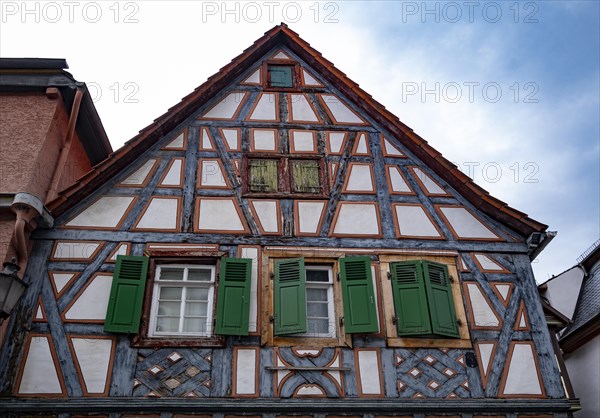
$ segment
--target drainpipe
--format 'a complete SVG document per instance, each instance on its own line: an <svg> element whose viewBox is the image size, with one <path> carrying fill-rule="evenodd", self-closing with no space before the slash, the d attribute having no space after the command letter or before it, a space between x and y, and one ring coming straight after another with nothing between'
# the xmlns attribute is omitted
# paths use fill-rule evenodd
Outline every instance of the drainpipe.
<svg viewBox="0 0 600 418"><path fill-rule="evenodd" d="M19 204L13 204L12 209L16 214L17 219L16 219L13 236L14 244L14 248L17 256L13 260L16 258L17 264L22 275L27 265L29 252L29 240L28 238L31 233L37 226L35 219L40 215L39 212L30 206Z"/></svg>
<svg viewBox="0 0 600 418"><path fill-rule="evenodd" d="M10 262L19 266L19 276L22 277L27 265L30 242L29 237L31 233L38 225L42 225L46 227L52 227L54 220L44 206L41 200L35 196L28 193L21 192L16 195L11 206L12 211L16 214L16 219L12 237L4 260L6 262Z"/></svg>
<svg viewBox="0 0 600 418"><path fill-rule="evenodd" d="M78 87L75 94L68 125L66 137L61 149L59 157L54 170L53 176L46 195L45 203L47 204L56 198L58 194L58 185L63 172L73 139L78 115L83 95L83 90L79 87Z"/></svg>

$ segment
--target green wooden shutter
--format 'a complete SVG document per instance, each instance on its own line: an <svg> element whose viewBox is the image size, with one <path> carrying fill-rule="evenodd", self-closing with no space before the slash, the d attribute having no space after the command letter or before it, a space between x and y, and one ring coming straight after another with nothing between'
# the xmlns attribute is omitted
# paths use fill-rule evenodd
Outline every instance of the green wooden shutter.
<svg viewBox="0 0 600 418"><path fill-rule="evenodd" d="M221 261L217 301L216 334L225 335L248 335L249 321L250 290L252 263L252 259L230 258L222 258Z"/></svg>
<svg viewBox="0 0 600 418"><path fill-rule="evenodd" d="M450 337L459 337L459 332L458 325L456 320L455 307L453 299L450 279L446 265L433 262L422 261L425 284L429 306L432 330L434 334L442 335Z"/></svg>
<svg viewBox="0 0 600 418"><path fill-rule="evenodd" d="M274 321L275 325L274 330L274 335L282 335L307 332L306 299L304 258L296 258L275 261L275 280L274 303L275 307L274 316Z"/></svg>
<svg viewBox="0 0 600 418"><path fill-rule="evenodd" d="M396 316L396 324L398 336L430 334L432 329L428 309L425 285L423 279L423 272L421 263L418 261L409 261L405 262L399 262L390 264L394 304Z"/></svg>
<svg viewBox="0 0 600 418"><path fill-rule="evenodd" d="M117 257L105 323L103 328L107 332L132 333L137 333L139 328L149 258L141 256L123 256L119 255Z"/></svg>
<svg viewBox="0 0 600 418"><path fill-rule="evenodd" d="M365 333L378 332L379 328L378 325L376 308L371 270L370 258L365 256L359 256L355 257L340 258L340 271L344 309L344 328L347 333Z"/></svg>

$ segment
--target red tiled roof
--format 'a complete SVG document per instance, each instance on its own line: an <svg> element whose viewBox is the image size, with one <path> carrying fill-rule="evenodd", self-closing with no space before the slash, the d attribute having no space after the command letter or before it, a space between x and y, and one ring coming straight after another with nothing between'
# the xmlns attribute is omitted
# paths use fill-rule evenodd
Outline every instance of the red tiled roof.
<svg viewBox="0 0 600 418"><path fill-rule="evenodd" d="M363 90L317 51L284 24L280 24L268 31L251 46L212 76L200 86L148 126L143 129L132 139L68 188L62 191L57 199L49 204L49 208L55 216L67 210L129 164L140 155L194 112L275 46L279 44L286 46L303 60L363 111L393 134L422 161L479 209L491 217L526 237L532 233L545 231L547 226L510 207L505 203L495 198L465 175L455 165L445 158L422 138Z"/></svg>

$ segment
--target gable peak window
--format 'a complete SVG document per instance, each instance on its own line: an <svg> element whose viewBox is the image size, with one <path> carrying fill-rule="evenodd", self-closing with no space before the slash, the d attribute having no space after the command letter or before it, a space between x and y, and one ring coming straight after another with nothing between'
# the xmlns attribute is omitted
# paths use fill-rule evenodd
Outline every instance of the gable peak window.
<svg viewBox="0 0 600 418"><path fill-rule="evenodd" d="M263 62L263 87L268 90L278 90L297 91L300 84L299 71L300 69L298 64L292 60L279 58L275 59L271 59Z"/></svg>
<svg viewBox="0 0 600 418"><path fill-rule="evenodd" d="M267 66L268 74L268 83L269 87L277 87L290 88L294 87L294 65L279 65L271 64Z"/></svg>

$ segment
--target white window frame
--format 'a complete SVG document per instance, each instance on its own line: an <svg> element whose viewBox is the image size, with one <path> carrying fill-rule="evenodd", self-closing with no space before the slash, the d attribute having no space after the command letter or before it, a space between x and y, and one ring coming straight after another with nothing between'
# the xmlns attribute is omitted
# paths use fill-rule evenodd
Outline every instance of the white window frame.
<svg viewBox="0 0 600 418"><path fill-rule="evenodd" d="M305 278L305 288L307 293L306 298L307 308L307 323L308 327L307 332L293 335L295 337L331 338L337 338L338 333L335 312L335 305L333 289L333 267L326 265L305 265L305 275L309 271L326 271L328 274L328 282L312 282L307 280L307 274ZM329 331L326 333L311 332L310 327L308 324L309 319L308 310L308 288L319 289L327 289L327 297L328 317Z"/></svg>
<svg viewBox="0 0 600 418"><path fill-rule="evenodd" d="M156 267L152 297L152 302L148 333L149 337L180 336L196 336L207 337L212 336L213 330L213 313L215 301L216 265L184 264L158 264ZM179 332L157 332L156 328L158 316L158 310L160 290L161 287L182 287L180 310L179 315ZM188 288L208 288L207 315L205 332L182 332L185 314L186 294ZM175 268L184 268L183 280L161 280L160 277L162 267ZM189 269L208 269L211 273L211 280L202 282L188 281L188 275Z"/></svg>

